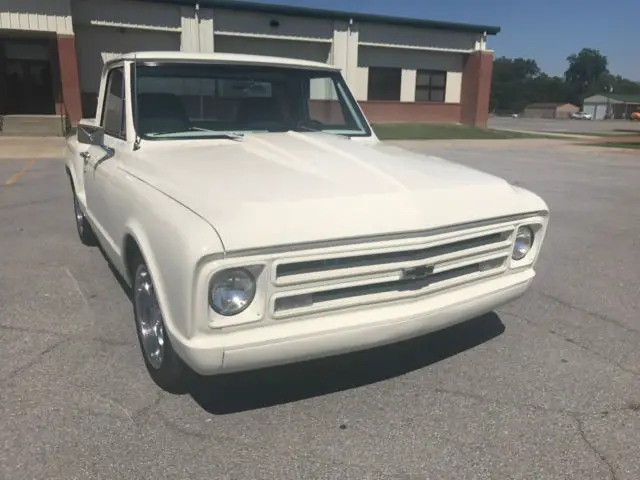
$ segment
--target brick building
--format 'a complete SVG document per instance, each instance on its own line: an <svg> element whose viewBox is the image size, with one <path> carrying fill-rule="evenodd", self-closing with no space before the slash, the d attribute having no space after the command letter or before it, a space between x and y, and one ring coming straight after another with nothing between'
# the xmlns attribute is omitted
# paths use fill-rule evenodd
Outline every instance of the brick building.
<svg viewBox="0 0 640 480"><path fill-rule="evenodd" d="M487 120L493 53L486 48L487 36L498 34L499 27L402 18L225 0L4 0L0 4L0 115L66 115L73 121L94 115L100 71L104 61L114 55L135 50L171 50L260 54L289 57L325 62L338 66L370 120L374 122L455 122L484 126Z"/></svg>

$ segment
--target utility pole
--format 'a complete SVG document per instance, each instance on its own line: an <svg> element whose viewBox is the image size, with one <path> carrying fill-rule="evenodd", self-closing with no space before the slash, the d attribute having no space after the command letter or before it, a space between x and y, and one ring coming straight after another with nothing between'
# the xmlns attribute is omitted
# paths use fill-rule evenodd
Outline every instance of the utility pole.
<svg viewBox="0 0 640 480"><path fill-rule="evenodd" d="M609 95L607 95L607 107L606 112L605 119L612 119L613 117L613 113L611 110L611 100ZM609 93L613 93L613 86L610 85L605 87L605 91Z"/></svg>

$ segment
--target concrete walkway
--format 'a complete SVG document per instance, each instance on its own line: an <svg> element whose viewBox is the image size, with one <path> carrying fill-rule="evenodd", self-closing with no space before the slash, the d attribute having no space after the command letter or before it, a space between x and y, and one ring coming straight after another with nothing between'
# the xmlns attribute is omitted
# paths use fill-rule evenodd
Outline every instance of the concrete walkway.
<svg viewBox="0 0 640 480"><path fill-rule="evenodd" d="M8 137L0 136L0 159L20 159L25 158L30 159L59 158L63 156L66 148L66 139L58 137Z"/></svg>
<svg viewBox="0 0 640 480"><path fill-rule="evenodd" d="M594 139L583 136L579 139L573 138L541 139L453 139L439 140L397 140L383 142L389 145L393 145L403 148L412 149L424 147L433 148L468 148L476 146L484 149L524 147L547 147L552 146L560 148L603 148L593 145ZM60 158L64 156L66 148L66 139L57 137L0 137L0 159L31 159ZM600 142L611 141L617 142L628 141L638 141L637 137L616 138L609 137L596 139Z"/></svg>
<svg viewBox="0 0 640 480"><path fill-rule="evenodd" d="M566 141L569 139L547 139L528 138L524 139L455 139L411 140L388 140L383 143L409 149L424 147L444 147L448 148L463 147L467 148L476 146L482 148L498 148L542 146L555 146L564 145L568 143L576 143L572 140Z"/></svg>

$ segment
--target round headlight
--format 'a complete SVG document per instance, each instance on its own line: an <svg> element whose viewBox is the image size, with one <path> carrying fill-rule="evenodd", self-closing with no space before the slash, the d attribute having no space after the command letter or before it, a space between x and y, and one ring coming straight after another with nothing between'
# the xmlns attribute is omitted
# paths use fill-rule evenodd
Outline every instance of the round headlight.
<svg viewBox="0 0 640 480"><path fill-rule="evenodd" d="M256 284L255 279L251 273L244 268L225 270L217 273L213 278L210 284L210 304L214 311L223 316L231 316L239 314L247 308L253 300L256 292Z"/></svg>
<svg viewBox="0 0 640 480"><path fill-rule="evenodd" d="M532 247L533 243L534 236L533 232L530 227L523 226L519 228L517 232L516 237L515 243L512 255L512 258L517 261L522 259L528 254Z"/></svg>

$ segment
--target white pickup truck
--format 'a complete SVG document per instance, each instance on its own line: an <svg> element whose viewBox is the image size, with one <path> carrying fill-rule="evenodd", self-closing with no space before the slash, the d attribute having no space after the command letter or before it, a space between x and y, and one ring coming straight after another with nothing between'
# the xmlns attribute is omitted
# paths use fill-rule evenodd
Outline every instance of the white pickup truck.
<svg viewBox="0 0 640 480"><path fill-rule="evenodd" d="M134 316L143 357L151 377L164 389L177 388L191 370L206 375L248 370L360 350L421 335L479 316L522 295L531 283L548 222L548 206L536 195L490 175L438 158L418 155L379 142L337 68L323 64L288 59L241 55L148 52L126 54L107 62L102 73L96 119L80 121L76 135L69 137L66 167L73 193L77 229L82 243L101 245L107 257L131 287Z"/></svg>

